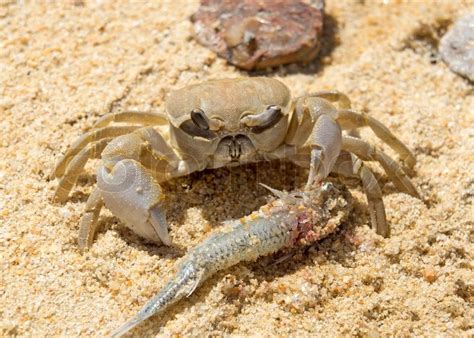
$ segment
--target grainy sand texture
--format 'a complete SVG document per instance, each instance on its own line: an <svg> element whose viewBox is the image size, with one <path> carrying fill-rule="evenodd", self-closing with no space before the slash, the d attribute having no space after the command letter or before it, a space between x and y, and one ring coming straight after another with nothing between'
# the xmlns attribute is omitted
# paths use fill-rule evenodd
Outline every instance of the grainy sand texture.
<svg viewBox="0 0 474 338"><path fill-rule="evenodd" d="M101 229L91 249L82 255L77 248L78 225L87 197L94 186L94 171L98 161L91 161L65 205L50 202L57 182L46 179L57 160L77 137L90 129L99 116L122 109L163 111L165 96L171 89L213 78L247 76L194 41L189 16L198 8L198 1L58 1L0 1L0 336L104 336L135 314L163 285L179 257L218 228L220 221L244 216L265 203L269 193L257 185L259 181L280 189L294 189L303 186L307 172L284 162L206 171L171 181L163 186L168 196L168 211L173 247L150 245L130 232L107 210L100 217ZM378 337L392 334L474 336L474 206L474 96L472 84L452 72L436 55L438 40L455 19L474 10L470 1L328 1L325 40L320 60L308 66L289 66L262 74L285 82L295 95L334 88L351 96L353 108L380 119L415 152L417 159L413 181L422 195L421 201L396 191L379 166L371 164L383 188L388 220L392 227L392 238L384 239L371 231L365 196L359 184L350 184L356 205L348 225L314 247L301 251L281 262L278 255L239 265L215 275L193 294L162 315L153 317L131 333L135 336L225 336L229 335L306 336L351 335ZM396 156L369 131L363 130L362 137Z"/></svg>

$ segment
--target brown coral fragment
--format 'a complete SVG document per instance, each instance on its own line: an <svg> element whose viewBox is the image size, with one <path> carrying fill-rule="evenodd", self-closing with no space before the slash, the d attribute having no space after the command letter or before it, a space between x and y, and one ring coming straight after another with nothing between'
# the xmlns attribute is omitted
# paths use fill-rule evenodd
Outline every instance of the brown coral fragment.
<svg viewBox="0 0 474 338"><path fill-rule="evenodd" d="M323 1L316 1L318 5L311 5L299 0L202 0L199 10L190 18L194 25L195 35L198 41L229 61L236 66L247 70L260 69L296 62L307 63L313 60L319 51L323 24Z"/></svg>

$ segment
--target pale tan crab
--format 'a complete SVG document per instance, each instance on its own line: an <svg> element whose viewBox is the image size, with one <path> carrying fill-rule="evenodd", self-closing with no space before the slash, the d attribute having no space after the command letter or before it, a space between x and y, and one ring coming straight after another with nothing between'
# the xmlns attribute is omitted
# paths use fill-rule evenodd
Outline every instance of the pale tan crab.
<svg viewBox="0 0 474 338"><path fill-rule="evenodd" d="M338 92L320 92L292 99L288 88L278 80L270 78L241 78L210 81L185 87L170 93L166 103L167 114L136 112L121 112L104 116L97 121L92 130L78 139L55 166L52 176L61 178L55 194L56 201L64 202L89 158L101 158L102 162L97 171L97 186L88 199L80 225L79 244L81 248L90 246L93 240L101 207L105 206L131 229L141 236L154 241L170 245L160 182L207 168L213 168L267 160L286 159L309 169L307 187L323 179L332 172L346 176L360 178L367 196L372 224L380 235L388 236L391 228L387 225L381 190L373 174L361 160L378 161L398 189L413 196L418 196L417 191L399 164L384 153L360 138L347 135L342 130L353 130L360 127L370 127L376 135L397 152L408 168L414 167L415 158L408 148L382 124L373 118L350 110L350 102L346 95Z"/></svg>

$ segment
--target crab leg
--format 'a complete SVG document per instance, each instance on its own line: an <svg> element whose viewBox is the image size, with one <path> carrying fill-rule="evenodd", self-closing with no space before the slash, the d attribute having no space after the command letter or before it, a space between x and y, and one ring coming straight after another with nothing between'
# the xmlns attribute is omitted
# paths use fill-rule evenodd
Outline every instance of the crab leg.
<svg viewBox="0 0 474 338"><path fill-rule="evenodd" d="M76 155L72 159L68 164L66 169L57 186L53 199L57 201L62 203L66 201L69 193L76 181L78 176L81 172L89 159L94 158L100 158L101 153L107 145L113 138L106 138L99 141L94 142L89 144L84 148Z"/></svg>
<svg viewBox="0 0 474 338"><path fill-rule="evenodd" d="M79 231L78 242L79 248L82 250L86 248L91 246L97 229L98 219L101 210L104 204L99 189L95 188L89 197L86 203L85 210L84 214L81 219Z"/></svg>
<svg viewBox="0 0 474 338"><path fill-rule="evenodd" d="M71 159L75 156L84 148L90 143L106 138L110 138L129 133L141 127L142 126L110 126L91 131L85 134L75 141L61 159L56 165L51 175L50 174L51 178L60 177L63 175Z"/></svg>
<svg viewBox="0 0 474 338"><path fill-rule="evenodd" d="M379 121L365 114L361 114L348 109L338 110L337 121L343 129L353 129L361 127L370 127L375 134L395 151L396 151L409 168L413 168L416 163L416 159L412 153L403 142L398 139L388 128Z"/></svg>
<svg viewBox="0 0 474 338"><path fill-rule="evenodd" d="M198 169L194 162L181 159L173 148L167 142L160 132L151 127L143 127L129 134L123 135L116 138L108 145L102 154L103 164L110 171L120 160L130 159L135 160L148 170L157 181L161 182L173 177L186 175Z"/></svg>
<svg viewBox="0 0 474 338"><path fill-rule="evenodd" d="M93 128L99 128L104 127L108 125L113 122L120 122L135 123L143 125L155 125L164 124L168 122L168 121L165 115L159 113L147 112L137 112L128 111L124 112L121 112L110 114L103 116L97 120L93 126Z"/></svg>
<svg viewBox="0 0 474 338"><path fill-rule="evenodd" d="M385 171L391 180L399 190L415 197L419 198L419 194L417 190L398 163L383 152L366 142L360 139L348 136L342 138L342 149L355 154L363 159L363 160L378 161Z"/></svg>
<svg viewBox="0 0 474 338"><path fill-rule="evenodd" d="M385 208L382 197L382 192L378 183L372 171L354 154L343 151L339 157L334 167L334 171L338 174L348 177L356 177L361 180L367 199L371 220L371 225L376 229L376 233L385 237L390 237L390 228L386 220Z"/></svg>
<svg viewBox="0 0 474 338"><path fill-rule="evenodd" d="M210 237L187 254L178 266L176 275L140 310L136 316L113 333L112 337L121 336L154 314L162 312L182 298L190 296L196 288L217 271L227 268L243 261L253 261L262 256L271 254L279 250L297 245L307 245L332 233L343 220L349 211L350 206L344 199L344 203L336 203L333 210L323 210L322 207L329 198L336 199L337 190L331 183L326 183L318 190L289 194L272 189L280 198L264 208L242 220L229 221L224 224L225 230Z"/></svg>
<svg viewBox="0 0 474 338"><path fill-rule="evenodd" d="M350 109L351 105L351 102L348 96L338 91L320 91L318 92L312 93L306 96L309 97L317 97L325 99L331 102L336 102L340 105L340 109Z"/></svg>

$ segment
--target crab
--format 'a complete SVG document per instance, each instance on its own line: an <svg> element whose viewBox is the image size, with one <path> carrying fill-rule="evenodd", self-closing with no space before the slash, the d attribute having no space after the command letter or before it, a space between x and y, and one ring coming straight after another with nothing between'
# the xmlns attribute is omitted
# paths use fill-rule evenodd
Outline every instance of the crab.
<svg viewBox="0 0 474 338"><path fill-rule="evenodd" d="M88 198L80 224L78 243L81 250L91 246L97 229L99 214L104 205L128 227L140 236L152 241L170 245L163 191L159 183L205 169L239 165L252 162L276 160L289 160L300 166L309 168L306 189L318 184L331 173L360 179L367 197L371 223L378 234L387 237L391 232L387 222L381 189L372 171L365 165L364 161L375 161L380 164L397 189L415 197L419 197L417 190L406 174L416 163L414 155L385 125L368 115L351 110L351 102L345 94L335 91L323 91L291 99L290 89L277 79L260 77L214 80L184 87L169 94L166 101L166 113L123 111L100 117L91 130L78 139L68 150L53 169L52 177L60 178L54 199L64 203L89 158L101 158L101 163L97 170L97 185ZM402 165L374 146L361 139L356 132L359 127L369 127L376 135L396 152L402 161Z"/></svg>

